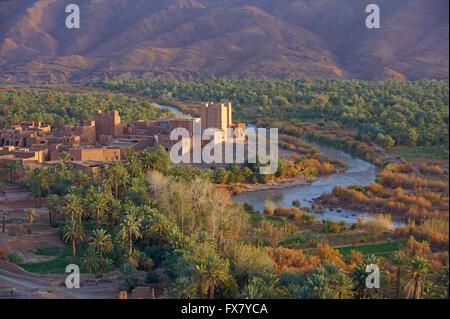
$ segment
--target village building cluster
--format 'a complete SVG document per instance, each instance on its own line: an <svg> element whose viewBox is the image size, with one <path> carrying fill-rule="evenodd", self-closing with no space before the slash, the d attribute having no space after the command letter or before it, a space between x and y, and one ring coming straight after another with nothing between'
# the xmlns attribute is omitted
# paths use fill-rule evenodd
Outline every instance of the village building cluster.
<svg viewBox="0 0 450 319"><path fill-rule="evenodd" d="M153 120L144 120L136 121L131 124L122 123L118 111L113 111L106 115L100 110L96 110L93 115L93 120L86 121L79 125L68 125L61 128L52 129L49 125L38 122L29 121L0 130L0 160L6 163L16 160L23 165L51 164L58 163L61 159L61 153L66 152L70 155L68 159L77 168L87 171L92 171L101 166L106 165L112 161L124 159L127 148L139 152L160 145L168 150L179 141L170 139L170 134L174 129L183 128L189 132L189 139L193 138L195 125L201 125L201 131L211 128L215 128L213 140L218 143L227 141L227 128L241 128L240 132L245 132L245 124L232 124L232 103L203 103L200 118L172 118ZM243 134L237 138L244 138Z"/></svg>

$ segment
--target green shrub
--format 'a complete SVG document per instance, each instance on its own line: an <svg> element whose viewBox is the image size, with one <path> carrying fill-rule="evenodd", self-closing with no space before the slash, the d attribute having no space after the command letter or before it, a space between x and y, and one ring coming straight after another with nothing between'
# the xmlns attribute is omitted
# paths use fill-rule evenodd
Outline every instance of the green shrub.
<svg viewBox="0 0 450 319"><path fill-rule="evenodd" d="M119 272L119 279L121 283L122 288L130 292L139 285L139 280L137 276L135 268L130 264L123 264L120 269Z"/></svg>
<svg viewBox="0 0 450 319"><path fill-rule="evenodd" d="M145 283L150 284L154 284L159 282L159 276L155 271L151 270L149 270L146 276Z"/></svg>
<svg viewBox="0 0 450 319"><path fill-rule="evenodd" d="M17 250L12 252L7 256L7 260L12 263L17 264L21 264L25 263L25 258L23 254L19 251L18 252Z"/></svg>
<svg viewBox="0 0 450 319"><path fill-rule="evenodd" d="M255 211L253 205L252 205L249 203L245 202L244 204L244 208L246 212L253 212Z"/></svg>

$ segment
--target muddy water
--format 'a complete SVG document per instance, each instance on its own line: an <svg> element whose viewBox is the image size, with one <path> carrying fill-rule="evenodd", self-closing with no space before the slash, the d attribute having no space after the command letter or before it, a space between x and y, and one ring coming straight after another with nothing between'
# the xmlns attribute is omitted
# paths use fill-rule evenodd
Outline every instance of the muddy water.
<svg viewBox="0 0 450 319"><path fill-rule="evenodd" d="M345 161L348 165L348 170L345 172L326 177L321 177L310 185L300 185L282 188L249 192L233 197L233 200L240 202L246 202L251 204L256 210L263 211L266 198L270 198L274 201L276 205L280 204L284 207L293 207L292 202L299 199L302 207L306 206L310 207L313 199L321 196L322 194L331 192L335 185L345 186L355 184L366 185L375 180L377 171L374 165L366 161L356 158L345 152L312 143L317 147L322 155L327 155L331 158L339 158ZM358 217L367 217L370 213L356 211L348 209L343 209L339 212L335 209L331 210L326 207L323 213L315 213L318 220L330 220L339 221L344 220L350 223L356 222ZM394 228L403 224L394 222Z"/></svg>

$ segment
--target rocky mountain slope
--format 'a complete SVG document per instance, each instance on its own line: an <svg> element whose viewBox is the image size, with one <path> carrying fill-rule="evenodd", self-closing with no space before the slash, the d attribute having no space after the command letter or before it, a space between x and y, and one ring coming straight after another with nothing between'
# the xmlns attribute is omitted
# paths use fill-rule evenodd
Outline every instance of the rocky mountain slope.
<svg viewBox="0 0 450 319"><path fill-rule="evenodd" d="M381 29L369 29L365 28L365 2L360 0L72 0L2 0L0 4L0 83L14 83L84 81L91 78L122 76L189 78L204 77L212 74L229 78L246 77L304 77L414 80L424 78L448 79L449 29L448 0L376 0L381 10ZM81 10L81 29L70 29L65 28L65 7L70 3L77 3Z"/></svg>

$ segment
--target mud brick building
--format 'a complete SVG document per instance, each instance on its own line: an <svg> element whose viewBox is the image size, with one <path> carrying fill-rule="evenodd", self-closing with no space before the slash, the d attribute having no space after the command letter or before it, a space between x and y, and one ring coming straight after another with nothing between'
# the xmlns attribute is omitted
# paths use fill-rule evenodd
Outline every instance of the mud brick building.
<svg viewBox="0 0 450 319"><path fill-rule="evenodd" d="M95 133L96 135L96 140L100 140L101 136L115 136L124 134L125 130L127 127L126 123L121 123L120 117L118 111L113 111L108 114L102 114L102 110L98 110L94 112Z"/></svg>
<svg viewBox="0 0 450 319"><path fill-rule="evenodd" d="M185 128L189 134L189 138L184 138L183 144L192 145L196 126L202 131L212 128L216 129L211 139L218 143L228 141L227 128L241 128L245 133L245 124L232 124L232 110L231 103L216 104L209 102L202 105L201 118L169 118L165 119L136 121L130 125L122 123L118 111L113 111L105 115L101 110L96 110L93 115L93 120L89 120L77 125L68 125L61 128L51 129L50 125L29 121L0 130L0 160L7 161L19 161L22 165L37 164L49 164L53 161L60 161L62 152L69 152L69 160L78 168L91 171L112 161L124 159L126 150L130 148L138 152L161 145L168 151L178 141L170 139L171 132L178 128ZM235 137L241 139L244 135Z"/></svg>

